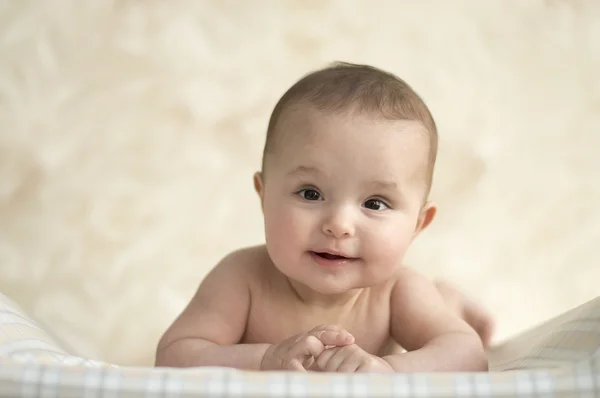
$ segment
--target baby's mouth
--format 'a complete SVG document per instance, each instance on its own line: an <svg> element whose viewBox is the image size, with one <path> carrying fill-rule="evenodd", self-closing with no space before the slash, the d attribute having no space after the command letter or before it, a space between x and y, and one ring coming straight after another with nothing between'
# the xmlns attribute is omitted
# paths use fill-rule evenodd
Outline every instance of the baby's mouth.
<svg viewBox="0 0 600 398"><path fill-rule="evenodd" d="M331 260L336 260L347 259L347 257L332 254L328 253L319 253L315 252L315 254L323 258Z"/></svg>
<svg viewBox="0 0 600 398"><path fill-rule="evenodd" d="M356 258L347 257L340 255L333 254L325 252L313 252L313 254L322 258L329 260L353 260Z"/></svg>

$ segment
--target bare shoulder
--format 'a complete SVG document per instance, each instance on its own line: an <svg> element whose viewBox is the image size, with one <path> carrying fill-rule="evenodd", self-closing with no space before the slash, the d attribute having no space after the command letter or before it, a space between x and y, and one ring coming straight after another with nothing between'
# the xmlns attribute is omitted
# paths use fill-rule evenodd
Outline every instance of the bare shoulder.
<svg viewBox="0 0 600 398"><path fill-rule="evenodd" d="M430 311L434 310L441 311L447 311L445 303L433 280L427 277L423 274L412 268L407 266L402 266L395 273L390 292L390 298L392 307L397 311L402 313L416 311L426 308Z"/></svg>
<svg viewBox="0 0 600 398"><path fill-rule="evenodd" d="M397 298L403 298L405 295L418 294L420 290L428 290L435 287L434 283L424 275L413 268L406 266L400 266L395 273L392 284L391 294Z"/></svg>
<svg viewBox="0 0 600 398"><path fill-rule="evenodd" d="M229 275L237 279L241 279L248 282L260 273L262 269L265 261L266 250L263 245L259 245L238 249L229 253L215 266L211 272L217 272Z"/></svg>
<svg viewBox="0 0 600 398"><path fill-rule="evenodd" d="M265 245L257 245L236 250L225 257L217 266L222 268L222 272L238 279L251 291L262 289L264 284L272 281L276 276L274 270L275 270Z"/></svg>
<svg viewBox="0 0 600 398"><path fill-rule="evenodd" d="M257 246L236 250L224 256L222 260L209 271L200 283L194 295L188 304L163 336L161 345L165 346L174 341L184 338L200 338L220 344L234 344L240 340L244 332L251 302L251 286L253 281L257 280L260 269L261 255L261 248Z"/></svg>
<svg viewBox="0 0 600 398"><path fill-rule="evenodd" d="M391 322L391 330L394 337L400 344L408 350L420 348L428 341L441 334L453 331L464 331L467 325L453 313L449 309L433 281L417 271L408 267L402 267L396 273L390 293Z"/></svg>
<svg viewBox="0 0 600 398"><path fill-rule="evenodd" d="M210 295L221 294L223 292L235 290L231 294L239 295L243 292L251 293L252 288L258 283L265 278L265 274L269 269L270 260L265 245L257 245L238 249L227 254L206 276L201 283L196 296L203 296L203 291Z"/></svg>

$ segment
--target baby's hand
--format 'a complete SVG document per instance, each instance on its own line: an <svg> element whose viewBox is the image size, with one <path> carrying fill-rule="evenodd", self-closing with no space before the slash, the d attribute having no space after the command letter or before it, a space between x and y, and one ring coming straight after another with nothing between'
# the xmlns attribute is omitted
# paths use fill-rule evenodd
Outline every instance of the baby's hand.
<svg viewBox="0 0 600 398"><path fill-rule="evenodd" d="M316 327L308 332L299 334L288 339L278 344L270 346L264 354L261 364L261 370L287 370L306 371L325 350L327 346L342 346L354 343L354 338L351 334L341 327L330 325L322 325Z"/></svg>
<svg viewBox="0 0 600 398"><path fill-rule="evenodd" d="M394 372L390 364L381 358L370 354L355 344L350 345L333 347L326 350L317 358L316 363L319 369L324 372Z"/></svg>

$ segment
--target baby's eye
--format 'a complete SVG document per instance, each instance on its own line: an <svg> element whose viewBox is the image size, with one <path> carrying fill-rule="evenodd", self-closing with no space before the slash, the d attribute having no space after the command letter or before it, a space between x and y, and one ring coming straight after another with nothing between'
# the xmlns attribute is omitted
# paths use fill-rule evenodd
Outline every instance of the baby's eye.
<svg viewBox="0 0 600 398"><path fill-rule="evenodd" d="M364 206L369 209L372 210L383 210L389 207L381 200L377 199L370 199L365 202Z"/></svg>
<svg viewBox="0 0 600 398"><path fill-rule="evenodd" d="M304 189L298 192L303 199L311 201L316 201L321 199L321 196L319 192L313 189Z"/></svg>

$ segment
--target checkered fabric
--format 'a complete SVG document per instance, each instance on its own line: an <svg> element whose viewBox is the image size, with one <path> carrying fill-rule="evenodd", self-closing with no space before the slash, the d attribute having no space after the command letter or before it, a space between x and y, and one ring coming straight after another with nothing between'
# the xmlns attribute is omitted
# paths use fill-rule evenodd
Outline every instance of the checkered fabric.
<svg viewBox="0 0 600 398"><path fill-rule="evenodd" d="M122 367L72 356L56 345L40 327L22 312L16 304L0 294L0 397L111 397L128 398L151 397L278 397L437 397L600 397L600 298L593 300L490 350L489 355L491 372L485 373L346 374L271 372L252 372L223 368L204 368L182 369L139 367Z"/></svg>

